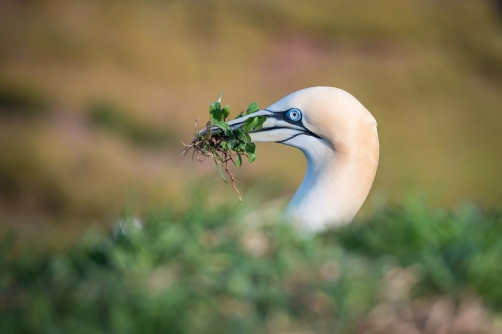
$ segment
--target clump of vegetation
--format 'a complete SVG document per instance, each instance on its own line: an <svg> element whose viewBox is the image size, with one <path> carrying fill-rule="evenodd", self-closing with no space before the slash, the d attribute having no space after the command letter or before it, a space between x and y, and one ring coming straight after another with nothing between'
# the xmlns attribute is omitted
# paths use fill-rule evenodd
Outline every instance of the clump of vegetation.
<svg viewBox="0 0 502 334"><path fill-rule="evenodd" d="M211 102L209 111L210 117L205 126L201 128L196 127L200 118L196 120L194 137L191 143L188 145L182 142L185 147L181 154L184 156L190 151L192 151L192 158L196 156L198 161L202 161L201 156L211 158L215 163L223 180L227 182L223 174L222 167L229 176L230 176L233 188L237 193L242 203L242 199L235 183L235 178L230 169L229 163L231 162L238 168L242 167L243 156L248 158L250 164L256 159L256 145L252 143L249 133L262 129L263 125L266 120L265 116L253 116L248 118L242 123L236 126L229 126L226 122L230 115L230 106L221 107L221 93L217 102ZM236 119L252 114L258 111L259 107L256 102L252 102L244 113L244 110L238 115Z"/></svg>

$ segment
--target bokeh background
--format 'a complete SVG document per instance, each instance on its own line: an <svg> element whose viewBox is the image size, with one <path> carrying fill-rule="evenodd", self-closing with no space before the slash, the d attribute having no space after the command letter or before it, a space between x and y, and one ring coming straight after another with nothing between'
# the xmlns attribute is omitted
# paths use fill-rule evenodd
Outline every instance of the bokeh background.
<svg viewBox="0 0 502 334"><path fill-rule="evenodd" d="M375 184L363 212L376 202L398 201L411 192L424 194L432 203L449 206L468 201L487 206L498 205L502 197L502 22L499 1L397 0L317 1L214 1L4 1L0 2L0 216L2 223L24 231L38 231L57 224L59 233L68 228L70 233L83 224L108 222L128 205L143 208L168 201L181 182L201 176L207 179L217 174L212 163L194 164L178 156L182 140L190 140L195 118L207 116L208 105L223 90L223 103L231 105L234 116L254 100L264 107L301 88L320 85L335 86L351 92L373 113L379 124L381 159ZM300 152L282 145L260 144L257 162L238 171L238 180L244 188L266 177L276 181L278 195L291 196L302 180L306 162Z"/></svg>
<svg viewBox="0 0 502 334"><path fill-rule="evenodd" d="M196 0L58 1L0 0L0 333L358 333L455 334L502 333L502 238L502 0ZM263 108L295 90L321 85L340 87L356 96L378 120L381 154L374 187L354 224L308 239L277 223L277 217L302 180L306 165L303 155L292 147L275 144L258 144L257 160L235 172L244 201L242 206L230 186L223 184L212 161L200 163L179 156L182 141L191 140L195 118L206 119L209 105L223 90L223 103L231 106L234 117L254 100Z"/></svg>

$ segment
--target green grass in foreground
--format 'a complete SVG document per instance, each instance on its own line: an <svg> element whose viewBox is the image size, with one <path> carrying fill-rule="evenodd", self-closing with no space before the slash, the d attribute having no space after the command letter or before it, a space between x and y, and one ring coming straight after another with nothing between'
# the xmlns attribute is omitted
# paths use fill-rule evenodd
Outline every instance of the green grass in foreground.
<svg viewBox="0 0 502 334"><path fill-rule="evenodd" d="M203 192L191 194L192 207L186 211L168 207L149 216L140 227L129 217L111 236L89 235L79 244L63 252L44 251L36 247L15 252L8 240L3 240L0 255L0 333L278 333L282 332L357 333L373 328L372 334L389 332L376 326L375 315L383 306L401 308L419 298L432 298L446 295L459 302L464 295L478 296L496 313L502 311L502 265L502 219L500 213L484 213L469 208L450 214L415 204L404 208L389 208L365 222L353 224L339 231L308 238L299 236L284 224L267 224L256 213L249 216L250 207L216 203Z"/></svg>
<svg viewBox="0 0 502 334"><path fill-rule="evenodd" d="M459 296L468 292L481 296L486 304L495 310L502 311L502 232L502 216L500 212L483 212L471 207L464 207L451 214L437 210L426 210L423 205L408 205L406 209L391 209L375 217L367 224L354 224L337 234L333 233L332 238L337 239L341 246L350 251L354 251L374 259L379 259L383 256L390 256L403 266L418 264L423 275L422 280L416 287L422 293L446 293Z"/></svg>

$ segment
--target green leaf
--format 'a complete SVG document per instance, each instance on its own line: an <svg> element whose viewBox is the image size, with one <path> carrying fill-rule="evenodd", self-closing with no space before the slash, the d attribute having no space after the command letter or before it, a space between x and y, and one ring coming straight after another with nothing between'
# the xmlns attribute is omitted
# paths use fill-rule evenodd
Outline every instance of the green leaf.
<svg viewBox="0 0 502 334"><path fill-rule="evenodd" d="M236 118L236 119L240 118L244 116L244 112L242 111Z"/></svg>
<svg viewBox="0 0 502 334"><path fill-rule="evenodd" d="M242 166L242 157L239 155L238 155L236 160L235 163L236 167L239 168Z"/></svg>
<svg viewBox="0 0 502 334"><path fill-rule="evenodd" d="M221 103L222 95L222 90L220 90L220 94L217 102L220 103Z"/></svg>
<svg viewBox="0 0 502 334"><path fill-rule="evenodd" d="M237 140L236 134L235 136L233 129L232 131L227 134L228 136L228 141L233 141Z"/></svg>
<svg viewBox="0 0 502 334"><path fill-rule="evenodd" d="M256 145L253 143L249 143L247 144L246 145L246 151L247 153L256 154Z"/></svg>
<svg viewBox="0 0 502 334"><path fill-rule="evenodd" d="M228 184L225 178L222 170L220 165L215 161L215 163L222 178L223 178L224 182Z"/></svg>
<svg viewBox="0 0 502 334"><path fill-rule="evenodd" d="M256 102L252 102L248 107L246 113L247 114L251 114L256 112L259 111L259 107L257 103Z"/></svg>
<svg viewBox="0 0 502 334"><path fill-rule="evenodd" d="M239 141L239 142L235 148L234 146L234 150L239 151L244 151L246 146L246 143L242 141Z"/></svg>
<svg viewBox="0 0 502 334"><path fill-rule="evenodd" d="M246 151L248 155L248 159L249 163L252 163L256 158L256 145L253 143L250 143L246 144Z"/></svg>
<svg viewBox="0 0 502 334"><path fill-rule="evenodd" d="M251 138L249 134L248 133L244 133L244 135L246 138L246 143L251 143Z"/></svg>
<svg viewBox="0 0 502 334"><path fill-rule="evenodd" d="M240 129L236 129L233 131L235 135L239 140L244 142L248 142L245 134Z"/></svg>
<svg viewBox="0 0 502 334"><path fill-rule="evenodd" d="M250 131L257 131L262 130L264 122L268 119L264 116L256 116L257 120L257 122L253 129Z"/></svg>
<svg viewBox="0 0 502 334"><path fill-rule="evenodd" d="M256 154L254 154L248 153L248 162L250 163L254 162L256 158Z"/></svg>
<svg viewBox="0 0 502 334"><path fill-rule="evenodd" d="M224 121L228 116L229 118L230 112L230 107L227 105L222 109L223 113L223 117Z"/></svg>
<svg viewBox="0 0 502 334"><path fill-rule="evenodd" d="M223 162L223 160L221 156L214 150L211 152L216 156L219 161Z"/></svg>
<svg viewBox="0 0 502 334"><path fill-rule="evenodd" d="M246 133L252 131L258 122L258 121L257 117L251 117L247 119L241 127L242 131Z"/></svg>
<svg viewBox="0 0 502 334"><path fill-rule="evenodd" d="M214 103L214 102L210 104L210 108L209 112L211 116L212 120L217 121L223 121L223 118L224 112L221 108L221 107L220 103Z"/></svg>
<svg viewBox="0 0 502 334"><path fill-rule="evenodd" d="M219 128L223 130L225 134L226 134L232 131L229 125L226 123L222 121L216 121L215 119L214 125L218 126Z"/></svg>

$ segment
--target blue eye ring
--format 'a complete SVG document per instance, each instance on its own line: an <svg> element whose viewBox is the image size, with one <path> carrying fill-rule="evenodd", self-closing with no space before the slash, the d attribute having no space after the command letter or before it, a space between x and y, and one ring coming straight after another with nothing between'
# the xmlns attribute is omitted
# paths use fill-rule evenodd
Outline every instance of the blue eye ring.
<svg viewBox="0 0 502 334"><path fill-rule="evenodd" d="M295 108L296 109L291 109L287 111L285 116L290 120L294 122L299 122L302 118L302 114L300 110Z"/></svg>

